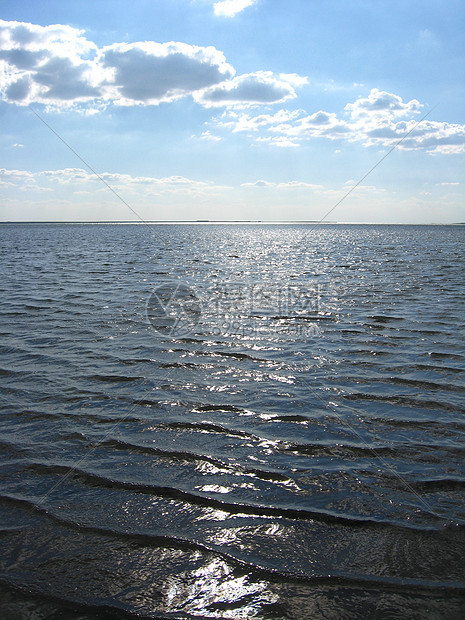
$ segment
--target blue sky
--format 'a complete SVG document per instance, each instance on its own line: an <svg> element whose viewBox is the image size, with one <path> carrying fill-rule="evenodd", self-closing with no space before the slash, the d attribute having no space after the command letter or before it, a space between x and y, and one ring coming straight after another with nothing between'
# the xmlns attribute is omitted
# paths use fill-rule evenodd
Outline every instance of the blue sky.
<svg viewBox="0 0 465 620"><path fill-rule="evenodd" d="M359 222L448 223L465 221L465 120L464 116L465 64L465 6L461 0L392 1L300 0L96 0L32 0L26 3L3 1L0 8L0 221L95 221L132 220L136 218L32 112L31 107L146 220L318 220L412 128L416 128L328 218L332 221Z"/></svg>

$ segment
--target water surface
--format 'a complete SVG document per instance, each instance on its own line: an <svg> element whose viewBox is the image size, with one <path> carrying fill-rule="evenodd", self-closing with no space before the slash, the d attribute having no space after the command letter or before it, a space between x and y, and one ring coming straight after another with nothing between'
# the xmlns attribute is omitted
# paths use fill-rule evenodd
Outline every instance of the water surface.
<svg viewBox="0 0 465 620"><path fill-rule="evenodd" d="M354 618L361 617L460 618L465 610L464 530L465 450L464 383L465 227L454 226L266 225L131 225L9 224L0 226L1 288L0 513L2 552L0 558L1 604L6 611L46 617L117 617L118 613L160 618ZM169 334L147 320L146 301L159 286L181 282L192 289L202 308Z"/></svg>

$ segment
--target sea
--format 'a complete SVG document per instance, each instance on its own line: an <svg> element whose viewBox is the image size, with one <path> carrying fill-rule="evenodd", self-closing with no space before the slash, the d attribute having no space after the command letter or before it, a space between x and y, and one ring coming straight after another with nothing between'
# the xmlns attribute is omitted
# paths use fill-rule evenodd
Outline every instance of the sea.
<svg viewBox="0 0 465 620"><path fill-rule="evenodd" d="M465 226L224 223L184 224L7 223L0 225L1 304L0 309L0 616L7 619L175 618L342 619L363 618L456 619L465 617Z"/></svg>

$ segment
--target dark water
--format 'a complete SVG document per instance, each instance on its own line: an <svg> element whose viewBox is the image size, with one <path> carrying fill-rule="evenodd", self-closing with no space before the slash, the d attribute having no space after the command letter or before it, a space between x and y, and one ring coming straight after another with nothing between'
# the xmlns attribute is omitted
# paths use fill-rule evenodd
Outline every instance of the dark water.
<svg viewBox="0 0 465 620"><path fill-rule="evenodd" d="M2 618L111 618L129 615L160 618L460 618L465 616L465 446L464 385L465 227L391 226L210 225L148 226L98 225L6 225L0 227L2 286L0 371L1 381L0 577ZM168 322L146 317L146 305L152 290L181 281L191 288L191 299L168 298Z"/></svg>

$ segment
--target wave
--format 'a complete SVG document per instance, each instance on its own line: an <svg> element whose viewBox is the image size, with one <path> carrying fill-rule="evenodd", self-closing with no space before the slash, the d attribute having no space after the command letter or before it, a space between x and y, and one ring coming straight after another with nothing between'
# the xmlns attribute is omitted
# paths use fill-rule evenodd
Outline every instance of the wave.
<svg viewBox="0 0 465 620"><path fill-rule="evenodd" d="M391 527L392 523L380 517L360 515L341 514L335 511L323 509L306 509L287 506L268 506L257 503L228 502L214 498L205 493L197 494L176 487L162 486L112 478L105 475L87 471L73 465L69 466L49 463L34 462L25 466L23 471L29 471L34 474L57 475L75 480L87 486L123 490L181 501L187 504L217 509L232 515L245 514L256 517L263 516L293 519L296 520L317 521L329 524L351 525L355 527L363 525L370 525L374 527ZM408 529L413 529L417 527L407 523L403 525Z"/></svg>
<svg viewBox="0 0 465 620"><path fill-rule="evenodd" d="M118 529L76 521L57 514L52 508L45 506L31 498L1 494L0 503L24 510L30 515L34 514L48 520L57 526L77 531L85 536L94 535L104 538L116 539L119 547L123 543L151 548L174 549L199 553L203 556L214 554L236 569L242 570L261 579L266 578L286 583L298 583L338 585L369 587L393 587L401 590L440 591L444 589L448 592L465 592L465 583L397 576L384 574L380 575L360 572L354 573L335 568L329 575L312 571L309 573L291 570L282 565L278 568L274 565L268 564L265 557L252 561L248 554L236 549L226 548L221 544L209 543L189 537L170 534L157 534L148 531L142 532L129 531L123 528ZM20 534L27 530L28 526L14 525L0 528L0 537ZM402 536L402 528L396 525L390 527L391 535ZM359 523L360 527L367 528L368 522ZM417 533L425 536L426 532L422 531ZM433 537L436 532L429 532ZM457 534L457 526L453 531ZM442 529L442 536L446 530ZM462 530L465 526L459 526ZM438 531L437 536L441 535Z"/></svg>
<svg viewBox="0 0 465 620"><path fill-rule="evenodd" d="M418 379L411 379L400 376L386 376L378 375L375 377L370 376L364 377L338 374L338 377L328 377L327 381L336 381L342 384L346 381L355 383L376 385L389 384L417 388L424 391L439 392L444 391L456 393L465 393L465 387L461 385L445 383L443 382L439 383L431 381L427 381ZM410 368L403 369L408 372Z"/></svg>
<svg viewBox="0 0 465 620"><path fill-rule="evenodd" d="M446 411L456 413L463 413L463 407L453 404L449 402L432 400L424 398L416 398L408 396L398 395L382 395L363 392L353 392L340 395L344 400L353 401L363 401L382 402L418 409L424 408L427 409L432 409L440 411Z"/></svg>
<svg viewBox="0 0 465 620"><path fill-rule="evenodd" d="M141 381L145 381L145 377L139 376L115 375L107 375L95 374L93 375L86 375L85 379L92 381L96 381L108 383L131 382Z"/></svg>

